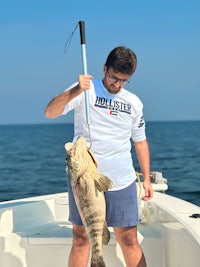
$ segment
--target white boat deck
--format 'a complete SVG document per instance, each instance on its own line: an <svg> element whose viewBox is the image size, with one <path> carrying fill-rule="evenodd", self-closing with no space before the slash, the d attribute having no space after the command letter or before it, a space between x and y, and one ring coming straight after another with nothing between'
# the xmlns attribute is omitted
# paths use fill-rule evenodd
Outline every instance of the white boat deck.
<svg viewBox="0 0 200 267"><path fill-rule="evenodd" d="M60 267L67 266L67 262L72 240L71 224L68 220L68 202L67 193L62 194L48 195L48 196L1 203L0 206L0 267ZM148 265L148 267L182 267L199 266L200 260L200 219L191 218L190 215L196 213L200 213L200 207L191 204L173 197L163 194L155 192L154 199L146 204L143 212L147 222L138 226L138 237L145 254ZM111 239L108 246L105 246L103 251L105 260L108 267L113 266L117 267L125 265L121 251L115 240L113 232L111 227Z"/></svg>

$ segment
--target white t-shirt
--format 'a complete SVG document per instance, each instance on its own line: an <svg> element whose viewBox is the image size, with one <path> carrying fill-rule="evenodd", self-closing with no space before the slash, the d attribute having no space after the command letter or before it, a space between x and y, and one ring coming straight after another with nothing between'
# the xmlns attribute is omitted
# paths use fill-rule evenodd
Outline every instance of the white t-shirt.
<svg viewBox="0 0 200 267"><path fill-rule="evenodd" d="M145 124L143 116L143 105L137 96L122 88L120 92L116 94L110 94L104 86L101 80L92 80L90 89L88 93L90 113L90 132L92 143L91 149L94 153L97 159L99 172L110 178L113 182L115 187L110 190L120 190L130 185L136 178L131 155L131 140L138 142L146 139L145 130ZM85 100L84 92L75 98L70 102L66 106L62 114L67 114L70 110L74 109L74 141L79 136L83 136L90 146L90 142L88 126L86 121ZM65 90L68 90L76 85L76 83Z"/></svg>

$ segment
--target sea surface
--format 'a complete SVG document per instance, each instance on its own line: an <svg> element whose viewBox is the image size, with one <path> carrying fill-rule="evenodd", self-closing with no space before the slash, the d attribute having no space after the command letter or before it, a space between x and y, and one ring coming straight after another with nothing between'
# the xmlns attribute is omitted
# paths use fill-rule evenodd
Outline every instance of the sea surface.
<svg viewBox="0 0 200 267"><path fill-rule="evenodd" d="M67 179L65 171L65 155L64 144L72 140L73 134L73 124L55 124L10 125L0 125L0 201L4 201L22 198L62 192L67 191ZM169 188L167 194L179 197L200 206L200 121L192 121L188 122L147 122L146 127L147 136L149 143L151 155L151 171L160 171L167 180ZM133 158L136 169L139 170L138 163L133 149Z"/></svg>

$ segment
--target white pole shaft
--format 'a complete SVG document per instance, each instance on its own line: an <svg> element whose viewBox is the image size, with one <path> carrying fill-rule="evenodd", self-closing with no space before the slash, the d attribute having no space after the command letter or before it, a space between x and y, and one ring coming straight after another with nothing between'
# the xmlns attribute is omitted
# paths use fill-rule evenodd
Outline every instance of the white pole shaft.
<svg viewBox="0 0 200 267"><path fill-rule="evenodd" d="M85 97L85 101L86 115L86 119L88 126L90 123L90 117L89 102L89 93L87 89L85 92L84 90ZM86 75L87 75L87 67L86 52L86 45L84 44L81 45L82 49L82 54L83 70L83 74Z"/></svg>

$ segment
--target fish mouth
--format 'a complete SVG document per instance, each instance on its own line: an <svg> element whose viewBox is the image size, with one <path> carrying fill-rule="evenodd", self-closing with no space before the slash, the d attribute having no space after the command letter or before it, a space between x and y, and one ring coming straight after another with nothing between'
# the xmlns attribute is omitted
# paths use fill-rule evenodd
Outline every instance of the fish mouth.
<svg viewBox="0 0 200 267"><path fill-rule="evenodd" d="M75 142L71 142L65 143L64 148L65 146L66 153L67 153L69 157L75 157L77 153L80 153L80 151L86 149L89 153L89 148L86 141L85 140L82 136L79 136L76 140Z"/></svg>
<svg viewBox="0 0 200 267"><path fill-rule="evenodd" d="M74 143L70 142L69 142L65 144L65 149L68 155L71 156L72 156L72 155L74 151Z"/></svg>

